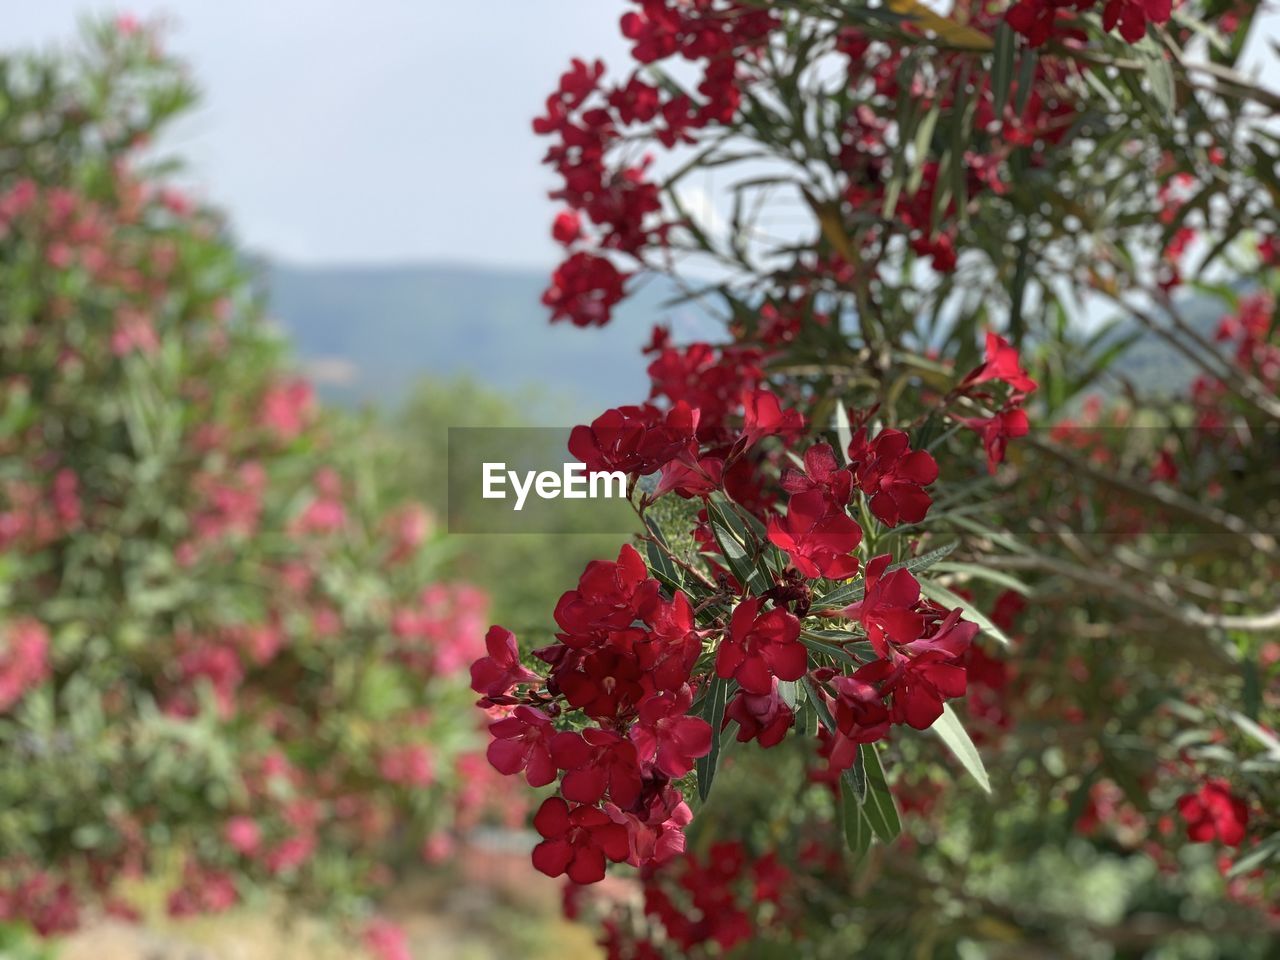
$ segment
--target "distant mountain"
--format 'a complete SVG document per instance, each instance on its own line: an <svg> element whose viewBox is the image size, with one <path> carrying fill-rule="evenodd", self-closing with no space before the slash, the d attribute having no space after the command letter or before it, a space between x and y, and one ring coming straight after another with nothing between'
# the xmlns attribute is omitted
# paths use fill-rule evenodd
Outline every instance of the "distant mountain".
<svg viewBox="0 0 1280 960"><path fill-rule="evenodd" d="M645 284L619 309L613 322L604 328L578 329L566 323L550 324L540 297L547 282L547 274L439 265L302 267L272 262L265 269L270 315L293 342L297 355L328 400L346 405L395 406L419 377L466 375L508 393L535 390L554 398L566 414L589 415L618 404L640 402L647 394L646 363L640 352L655 322L675 319L686 330L696 311L689 308L661 309L674 288L662 280Z"/></svg>
<svg viewBox="0 0 1280 960"><path fill-rule="evenodd" d="M1200 370L1196 365L1162 338L1148 332L1118 358L1111 370L1130 381L1141 390L1160 396L1183 396ZM1177 298L1179 313L1191 328L1207 341L1214 342L1220 320L1231 312L1230 305L1220 297L1197 291L1187 291ZM1238 296L1243 296L1255 287L1250 282L1238 281L1227 287ZM1143 329L1135 320L1117 330L1118 335ZM1222 351L1226 352L1227 346L1219 346Z"/></svg>
<svg viewBox="0 0 1280 960"><path fill-rule="evenodd" d="M640 352L655 322L673 322L678 337L717 336L718 328L695 306L662 307L676 291L664 278L647 279L620 307L613 322L604 328L578 329L566 323L550 324L540 298L548 277L541 273L440 265L302 267L272 262L264 267L271 315L292 341L296 354L327 400L349 406L396 406L420 377L465 375L510 395L539 394L562 422L577 422L610 406L638 402L647 395L646 361ZM1149 392L1183 393L1194 372L1191 364L1159 338L1148 334L1121 357L1113 369ZM1225 310L1221 300L1200 293L1188 293L1182 311L1196 329L1209 337Z"/></svg>

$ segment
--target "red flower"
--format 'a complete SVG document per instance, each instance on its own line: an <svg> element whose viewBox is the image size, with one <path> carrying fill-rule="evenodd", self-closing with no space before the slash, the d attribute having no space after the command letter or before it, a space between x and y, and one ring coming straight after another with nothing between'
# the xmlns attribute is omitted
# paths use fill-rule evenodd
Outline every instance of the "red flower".
<svg viewBox="0 0 1280 960"><path fill-rule="evenodd" d="M650 621L652 632L647 640L635 646L637 661L654 688L659 691L678 691L687 683L702 649L702 637L694 628L694 614L687 596L682 592L676 592L671 602L659 604Z"/></svg>
<svg viewBox="0 0 1280 960"><path fill-rule="evenodd" d="M1017 350L999 335L989 331L986 335L985 362L966 377L965 384L970 385L993 381L1005 382L1018 393L1023 394L1031 393L1037 389L1037 383L1027 375L1021 366Z"/></svg>
<svg viewBox="0 0 1280 960"><path fill-rule="evenodd" d="M807 668L807 650L799 641L800 621L786 609L774 608L758 616L761 598L751 597L740 603L732 614L729 631L717 651L716 672L723 679L733 678L749 693L765 695L773 690L773 679L796 680L803 676Z"/></svg>
<svg viewBox="0 0 1280 960"><path fill-rule="evenodd" d="M838 731L830 753L830 761L836 769L846 769L855 761L858 744L875 742L887 736L890 723L890 713L883 700L883 693L868 681L856 676L835 676L830 683L837 693L831 711Z"/></svg>
<svg viewBox="0 0 1280 960"><path fill-rule="evenodd" d="M695 759L709 754L712 743L711 726L705 720L685 715L693 698L687 690L682 694L663 694L650 698L641 706L637 724L631 728L630 736L642 761L653 766L664 775L672 779L683 777L692 769Z"/></svg>
<svg viewBox="0 0 1280 960"><path fill-rule="evenodd" d="M907 644L919 638L924 628L924 617L916 609L920 599L920 585L908 569L901 568L885 574L892 557L885 553L868 561L865 575L863 599L845 608L842 613L850 619L858 621L866 633L877 655L882 658L890 657L891 644Z"/></svg>
<svg viewBox="0 0 1280 960"><path fill-rule="evenodd" d="M1148 22L1160 24L1169 21L1171 14L1171 0L1108 0L1103 10L1102 21L1104 29L1111 30L1118 26L1120 35L1129 43L1136 43L1145 36Z"/></svg>
<svg viewBox="0 0 1280 960"><path fill-rule="evenodd" d="M938 468L933 457L924 450L910 451L908 434L892 429L883 429L868 444L865 426L853 436L848 451L851 469L859 487L867 497L871 512L890 528L901 522L917 523L923 520L931 503L931 497L922 488L937 480Z"/></svg>
<svg viewBox="0 0 1280 960"><path fill-rule="evenodd" d="M967 651L978 631L977 624L962 619L962 609L955 608L939 619L938 613L943 609L932 604L928 604L921 608L926 615L926 622L932 621L933 627L932 633L902 645L902 651L913 656L929 653L937 653L949 658L959 658Z"/></svg>
<svg viewBox="0 0 1280 960"><path fill-rule="evenodd" d="M720 457L704 456L695 461L673 460L663 467L660 480L652 495L655 499L672 490L682 498L705 497L722 487L724 482L723 461Z"/></svg>
<svg viewBox="0 0 1280 960"><path fill-rule="evenodd" d="M552 232L554 240L563 245L568 246L575 242L581 235L581 223L579 215L571 210L566 210L559 213L554 219Z"/></svg>
<svg viewBox="0 0 1280 960"><path fill-rule="evenodd" d="M749 448L766 436L781 435L785 436L797 434L804 429L804 419L798 411L791 409L783 411L778 398L768 390L757 389L744 392L742 398L744 413L744 432L739 442L743 449Z"/></svg>
<svg viewBox="0 0 1280 960"><path fill-rule="evenodd" d="M528 784L533 787L543 786L555 780L558 766L553 757L552 745L558 736L551 720L546 714L534 708L522 705L517 707L511 716L500 719L490 725L489 730L494 739L489 745L486 756L489 762L499 773L509 776L524 770Z"/></svg>
<svg viewBox="0 0 1280 960"><path fill-rule="evenodd" d="M560 797L552 797L544 801L534 818L534 827L544 839L533 849L532 860L536 869L551 877L567 874L574 883L583 884L598 882L604 878L606 858L617 863L626 859L630 851L627 829L594 806L578 806L572 809Z"/></svg>
<svg viewBox="0 0 1280 960"><path fill-rule="evenodd" d="M625 297L624 285L627 275L620 272L608 259L584 252L573 254L557 268L552 277L551 284L542 296L543 304L552 308L552 321L568 318L576 326L606 325L610 320L612 308Z"/></svg>
<svg viewBox="0 0 1280 960"><path fill-rule="evenodd" d="M1238 846L1244 839L1248 823L1248 808L1244 801L1232 794L1226 781L1219 779L1210 779L1197 792L1181 796L1177 802L1178 811L1187 822L1187 836L1192 842L1205 843L1218 840L1229 846Z"/></svg>
<svg viewBox="0 0 1280 960"><path fill-rule="evenodd" d="M765 694L752 694L740 688L726 706L724 724L734 721L738 722L737 740L743 743L754 739L764 748L775 746L784 739L794 720L794 713L783 700L778 690L777 679L771 680L771 690Z"/></svg>
<svg viewBox="0 0 1280 960"><path fill-rule="evenodd" d="M647 368L652 383L651 394L654 398L664 396L674 404L684 399L690 407L700 410L699 437L703 440L728 439L725 424L727 417L740 405L744 389L754 388L764 376L758 364L762 356L757 349L734 346L713 347L709 344L698 342L683 348L665 346Z"/></svg>
<svg viewBox="0 0 1280 960"><path fill-rule="evenodd" d="M788 554L792 563L801 574L810 578L824 576L833 579L846 579L857 574L859 562L852 554L861 541L862 529L847 514L842 505L833 503L822 490L807 491L790 496L786 518L773 516L768 523L768 539Z"/></svg>
<svg viewBox="0 0 1280 960"><path fill-rule="evenodd" d="M554 614L556 622L567 633L560 638L570 646L579 647L588 646L610 631L625 630L637 620L648 620L659 600L659 585L657 580L650 578L644 560L631 544L623 544L616 562L591 561L581 575L577 589L565 593L558 602Z"/></svg>
<svg viewBox="0 0 1280 960"><path fill-rule="evenodd" d="M1005 13L1005 19L1013 30L1027 38L1029 45L1033 47L1042 46L1052 35L1057 19L1058 9L1070 5L1069 0L1019 0Z"/></svg>
<svg viewBox="0 0 1280 960"><path fill-rule="evenodd" d="M627 406L609 410L594 420L590 426L576 426L571 433L568 444L569 451L586 465L589 471L621 471L628 474L645 475L655 472L682 454L695 455L697 449L696 432L700 413L681 401L665 414L653 405Z"/></svg>
<svg viewBox="0 0 1280 960"><path fill-rule="evenodd" d="M1012 407L997 413L989 418L969 418L960 420L965 426L978 432L982 437L986 454L989 473L994 474L998 466L1005 458L1008 440L1025 436L1029 431L1029 421L1024 411L1018 407Z"/></svg>
<svg viewBox="0 0 1280 960"><path fill-rule="evenodd" d="M640 667L632 653L603 649L584 656L577 671L556 674L556 682L571 706L582 711L594 719L613 719L631 710L645 695Z"/></svg>
<svg viewBox="0 0 1280 960"><path fill-rule="evenodd" d="M504 696L515 686L522 683L541 682L541 678L520 663L515 635L504 628L494 625L489 630L485 639L488 656L476 660L471 666L471 689L489 698Z"/></svg>
<svg viewBox="0 0 1280 960"><path fill-rule="evenodd" d="M565 733L552 747L558 763L567 770L561 784L561 794L570 801L595 805L607 794L614 803L627 808L639 800L642 784L636 746L615 732L597 728L587 728L580 734Z"/></svg>
<svg viewBox="0 0 1280 960"><path fill-rule="evenodd" d="M910 659L876 660L858 669L854 675L855 679L879 684L880 693L891 698L890 719L895 723L905 723L918 730L928 729L941 715L944 700L963 696L966 689L966 674L964 668L952 662L948 655L940 652L930 652Z"/></svg>
<svg viewBox="0 0 1280 960"><path fill-rule="evenodd" d="M1007 632L1012 631L1016 620L1027 607L1025 596L1013 590L1006 590L999 595L993 604L990 616L991 621L1002 630Z"/></svg>
<svg viewBox="0 0 1280 960"><path fill-rule="evenodd" d="M805 470L801 472L790 468L784 471L781 482L784 489L793 494L820 490L835 504L844 505L848 503L852 490L853 477L850 471L839 466L833 449L828 444L815 444L806 450L803 460Z"/></svg>
<svg viewBox="0 0 1280 960"><path fill-rule="evenodd" d="M627 861L637 866L661 865L684 851L685 845L684 827L692 821L692 812L678 789L665 782L648 781L640 800L630 811L610 810L615 819L623 823L629 836L630 854Z"/></svg>

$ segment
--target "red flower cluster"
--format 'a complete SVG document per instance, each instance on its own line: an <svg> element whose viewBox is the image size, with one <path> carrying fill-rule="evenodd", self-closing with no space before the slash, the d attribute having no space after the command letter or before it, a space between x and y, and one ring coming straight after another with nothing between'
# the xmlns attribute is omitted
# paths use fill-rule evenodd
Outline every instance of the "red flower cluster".
<svg viewBox="0 0 1280 960"><path fill-rule="evenodd" d="M491 724L490 763L505 775L523 771L532 786L550 784L561 772L560 796L546 800L534 821L544 840L534 853L534 866L553 877L566 872L576 883L588 883L603 878L605 860L643 865L662 862L683 849L683 828L692 815L672 781L688 773L696 759L711 750L711 729L704 720L687 715L694 697L689 679L703 643L686 596L678 591L667 601L635 548L624 546L616 562L593 561L585 570L576 589L565 593L556 607L557 644L534 652L550 669L545 679L518 664L512 634L496 626L490 630L489 655L473 665L473 688L484 696L482 704L519 704L511 714ZM569 708L596 722L580 731L556 731L551 718Z"/></svg>
<svg viewBox="0 0 1280 960"><path fill-rule="evenodd" d="M603 923L604 937L601 943L609 960L664 957L660 944L679 951L680 956L702 956L706 947L725 954L751 939L764 927L787 923L793 911L784 894L792 885L791 871L780 863L776 855L753 856L741 842L730 840L712 844L703 858L687 852L661 871L647 871L642 877L644 923L628 922L618 907ZM580 891L571 887L566 896L566 912L577 916ZM770 910L766 917L761 915L761 906Z"/></svg>
<svg viewBox="0 0 1280 960"><path fill-rule="evenodd" d="M608 410L588 426L576 426L571 433L568 445L569 451L586 465L589 471L617 471L642 476L655 472L682 455L696 454L699 413L681 400L665 413L653 405L629 406Z"/></svg>
<svg viewBox="0 0 1280 960"><path fill-rule="evenodd" d="M1020 0L1006 12L1006 20L1013 29L1027 39L1031 46L1040 47L1053 37L1060 38L1076 37L1084 35L1074 20L1078 14L1095 8L1099 0ZM1136 43L1146 35L1148 24L1165 24L1171 17L1172 0L1105 0L1102 15L1103 28L1108 31L1116 29L1122 38L1130 43Z"/></svg>
<svg viewBox="0 0 1280 960"><path fill-rule="evenodd" d="M49 676L49 638L47 629L39 622L29 618L22 618L0 626L0 714L7 711L24 696L27 691L43 682Z"/></svg>
<svg viewBox="0 0 1280 960"><path fill-rule="evenodd" d="M552 320L567 319L579 326L604 325L610 318L613 307L624 298L627 275L620 272L609 259L579 251L571 256L557 268L553 275L551 284L542 296L542 302L552 309Z"/></svg>
<svg viewBox="0 0 1280 960"><path fill-rule="evenodd" d="M1232 793L1227 782L1220 779L1209 779L1196 792L1183 795L1177 802L1177 808L1187 825L1187 838L1193 842L1202 843L1218 841L1228 846L1238 846L1245 837L1249 820L1248 807L1244 801Z"/></svg>
<svg viewBox="0 0 1280 960"><path fill-rule="evenodd" d="M867 563L863 598L842 611L865 631L877 658L857 668L851 676L827 677L835 693L831 705L838 733L830 754L833 767L846 767L856 756L856 744L874 742L887 734L890 724L904 723L916 729L927 729L941 715L943 701L965 695L966 671L962 660L978 630L977 625L961 619L961 610L948 610L922 597L918 580L905 568L889 570L891 558L884 554Z"/></svg>
<svg viewBox="0 0 1280 960"><path fill-rule="evenodd" d="M773 14L725 0L700 0L692 4L667 0L640 0L640 10L626 14L620 23L623 35L634 42L633 55L641 65L678 55L689 61L705 61L697 99L686 93L673 93L647 82L637 69L622 84L603 85L604 64L574 60L533 125L535 133L555 138L543 161L555 168L563 183L550 197L568 205L555 219L552 236L565 247L581 246L556 271L542 301L553 309L552 320L566 318L580 326L607 324L613 307L622 299L625 277L602 252L614 251L640 260L648 247L663 245L670 225L664 222L658 186L647 177L649 157L636 162L615 160L611 155L625 138L635 138L639 128L667 148L692 141L694 132L712 123L731 123L740 103L739 63L759 48L777 23ZM581 214L595 227L595 237L584 229Z"/></svg>
<svg viewBox="0 0 1280 960"><path fill-rule="evenodd" d="M924 489L938 478L938 464L927 451L911 451L907 434L899 430L887 429L880 431L871 442L866 440L866 428L857 431L851 440L848 451L850 466L859 488L867 498L869 509L874 516L889 527L904 523L917 523L924 519L932 500Z"/></svg>
<svg viewBox="0 0 1280 960"><path fill-rule="evenodd" d="M1016 349L996 333L988 332L986 339L985 362L970 373L961 387L967 389L989 382L1002 382L1012 388L1002 407L989 417L961 418L960 422L981 436L986 450L989 472L994 473L1005 457L1008 440L1025 436L1029 429L1029 420L1022 406L1026 396L1037 389L1037 382L1030 378L1023 369Z"/></svg>
<svg viewBox="0 0 1280 960"><path fill-rule="evenodd" d="M695 536L722 585L702 606L738 599L700 630L687 592L660 585L637 550L625 545L615 562L593 561L556 606L557 642L532 654L546 665L545 677L522 664L513 634L495 625L486 639L488 654L472 665L472 684L485 707L504 713L490 724L489 763L503 775L523 774L533 787L559 782L557 796L545 801L535 824L543 838L534 857L539 870L585 883L602 878L609 861L645 866L661 863L683 849L683 827L692 816L675 785L711 750L713 730L693 712L696 697L711 690L712 675L694 673L706 641L715 643L714 678L727 683L724 724L738 723L737 739L774 747L786 736L795 718L781 687L810 676L835 719L832 764L849 766L859 744L881 739L896 722L923 729L939 718L944 700L965 694L965 655L978 627L921 596L920 585L906 569L888 570L890 556L876 557L867 570L863 599L843 611L869 640L874 656L844 676L826 666L810 671L809 651L801 639L801 618L808 609L806 580L851 578L858 572L861 529L845 510L856 484L874 512L889 525L923 520L931 502L923 488L936 478L938 467L928 452L911 450L906 433L887 428L870 441L861 429L851 443L852 464L841 469L830 446L817 444L804 453L804 471L786 471L780 484L791 494L785 516L769 510L757 522L758 550L781 548L795 571L774 573L770 584L750 590L722 553L724 531L712 532L713 494L744 504L734 485L752 490L769 455L762 438L798 434L804 421L767 390L751 388L723 408L716 429L704 432L706 418L681 395L665 412L652 404L614 409L572 432L569 449L593 469L623 470L633 479L661 471L658 489L640 498L642 510L667 490L707 500ZM975 371L972 381L1020 376L998 357L989 371ZM669 360L689 356L660 344ZM586 725L562 723L572 713ZM734 480L740 469L751 481Z"/></svg>

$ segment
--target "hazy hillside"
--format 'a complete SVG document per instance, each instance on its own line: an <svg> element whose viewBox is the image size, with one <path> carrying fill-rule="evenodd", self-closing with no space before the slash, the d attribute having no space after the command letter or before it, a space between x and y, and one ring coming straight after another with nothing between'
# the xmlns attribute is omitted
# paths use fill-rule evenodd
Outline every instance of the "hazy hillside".
<svg viewBox="0 0 1280 960"><path fill-rule="evenodd" d="M547 278L541 273L436 265L338 267L299 267L275 263L265 268L272 314L294 343L298 355L328 400L349 405L396 405L421 375L452 376L466 374L509 395L539 393L561 420L589 417L612 405L637 402L646 396L648 384L640 351L656 321L673 322L682 339L704 330L714 337L718 329L693 307L661 308L675 291L665 280L650 280L622 305L613 323L604 328L578 329L566 324L551 325L539 300ZM1142 386L1158 392L1181 392L1192 377L1191 364L1159 339L1151 336L1136 344L1115 369ZM1189 295L1183 311L1198 329L1210 336L1224 310L1219 300L1200 294Z"/></svg>
<svg viewBox="0 0 1280 960"><path fill-rule="evenodd" d="M672 289L661 282L644 285L619 311L615 321L603 329L579 329L567 324L550 325L539 297L546 284L545 274L436 265L335 267L299 267L272 263L266 270L271 314L293 340L298 354L328 399L347 404L395 404L419 376L468 374L508 393L534 389L563 398L568 413L591 414L613 405L636 402L646 397L648 384L640 351L656 321L675 318L684 329L698 322L691 309L661 310Z"/></svg>

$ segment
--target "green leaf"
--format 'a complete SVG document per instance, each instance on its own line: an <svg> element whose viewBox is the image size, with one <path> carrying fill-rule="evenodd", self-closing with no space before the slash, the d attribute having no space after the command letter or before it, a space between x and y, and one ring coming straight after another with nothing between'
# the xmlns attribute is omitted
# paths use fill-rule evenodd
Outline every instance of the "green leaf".
<svg viewBox="0 0 1280 960"><path fill-rule="evenodd" d="M1144 42L1135 46L1135 51L1141 54L1145 65L1147 78L1153 100L1162 113L1156 118L1166 122L1173 119L1175 108L1175 82L1171 63L1164 50L1148 38L1144 38Z"/></svg>
<svg viewBox="0 0 1280 960"><path fill-rule="evenodd" d="M913 145L912 167L907 181L906 188L908 196L915 196L922 181L925 163L930 153L930 147L934 131L941 112L940 105L936 105L927 113L916 130Z"/></svg>
<svg viewBox="0 0 1280 960"><path fill-rule="evenodd" d="M659 546L651 541L645 543L650 568L656 578L669 587L675 589L681 589L683 581L679 571Z"/></svg>
<svg viewBox="0 0 1280 960"><path fill-rule="evenodd" d="M1280 739L1247 716L1239 712L1232 711L1230 715L1232 720L1247 734L1263 746L1272 758L1280 759Z"/></svg>
<svg viewBox="0 0 1280 960"><path fill-rule="evenodd" d="M979 611L971 604L944 587L931 581L920 580L921 592L926 596L945 606L952 608L960 607L965 617L978 625L981 630L1006 646L1012 646L1011 641L1004 632L994 625L987 616Z"/></svg>
<svg viewBox="0 0 1280 960"><path fill-rule="evenodd" d="M720 748L721 730L730 682L718 676L712 678L702 705L701 716L712 728L711 749L707 755L695 761L698 796L701 802L705 803L709 795L717 767Z"/></svg>
<svg viewBox="0 0 1280 960"><path fill-rule="evenodd" d="M942 714L931 728L943 741L948 748L985 792L991 793L990 782L980 755L968 734L949 704L944 703Z"/></svg>
<svg viewBox="0 0 1280 960"><path fill-rule="evenodd" d="M941 573L956 573L990 582L1028 597L1033 595L1032 588L1007 572L973 563L945 561L937 564L935 569Z"/></svg>
<svg viewBox="0 0 1280 960"><path fill-rule="evenodd" d="M842 803L842 818L846 842L851 852L858 858L864 855L871 845L874 831L866 816L864 808L847 784L841 789Z"/></svg>
<svg viewBox="0 0 1280 960"><path fill-rule="evenodd" d="M713 521L711 525L714 536L730 570L740 583L758 587L760 591L767 589L764 579L765 575L753 564L744 545L719 523Z"/></svg>
<svg viewBox="0 0 1280 960"><path fill-rule="evenodd" d="M991 77L991 87L994 103L994 111L997 117L1002 116L1012 86L1013 64L1015 49L1015 38L1012 30L1007 23L1002 21L996 31Z"/></svg>
<svg viewBox="0 0 1280 960"><path fill-rule="evenodd" d="M836 426L837 438L840 445L840 457L847 465L848 461L848 448L852 439L851 425L843 403L836 403Z"/></svg>
<svg viewBox="0 0 1280 960"><path fill-rule="evenodd" d="M813 609L823 609L846 606L862 599L864 594L864 582L860 579L841 585L813 603ZM950 554L959 543L953 542L915 558L888 567L886 573L901 569L905 569L914 574L927 570Z"/></svg>
<svg viewBox="0 0 1280 960"><path fill-rule="evenodd" d="M1280 833L1275 833L1261 841L1237 860L1227 873L1228 878L1239 876L1251 872L1269 861L1280 857Z"/></svg>
<svg viewBox="0 0 1280 960"><path fill-rule="evenodd" d="M823 654L843 663L856 666L857 661L845 650L811 631L802 631L800 637L801 642L809 649L815 652Z"/></svg>
<svg viewBox="0 0 1280 960"><path fill-rule="evenodd" d="M901 832L901 823L895 800L891 791L875 744L862 744L860 750L868 785L868 793L863 805L865 816L878 837L884 842L892 842Z"/></svg>
<svg viewBox="0 0 1280 960"><path fill-rule="evenodd" d="M1014 108L1017 115L1021 116L1025 113L1033 87L1038 58L1037 52L1031 48L1023 47L1021 59L1020 59Z"/></svg>

